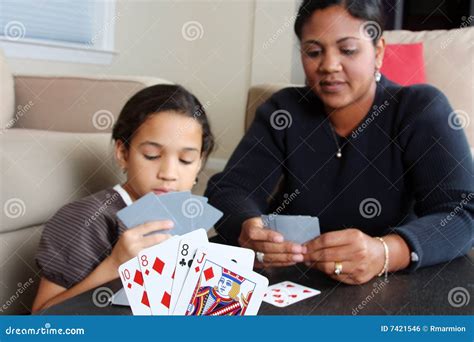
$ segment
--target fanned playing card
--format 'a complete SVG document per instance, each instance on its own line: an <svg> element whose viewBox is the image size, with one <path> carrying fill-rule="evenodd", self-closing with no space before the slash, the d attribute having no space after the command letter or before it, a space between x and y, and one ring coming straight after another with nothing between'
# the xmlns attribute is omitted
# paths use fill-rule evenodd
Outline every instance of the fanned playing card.
<svg viewBox="0 0 474 342"><path fill-rule="evenodd" d="M120 277L130 305L134 315L151 315L151 310L147 292L144 286L144 281L140 266L137 258L133 258L122 264L118 269Z"/></svg>
<svg viewBox="0 0 474 342"><path fill-rule="evenodd" d="M161 243L143 250L139 253L138 258L143 275L145 287L147 291L152 314L155 315L168 315L171 301L172 285L176 261L176 256L180 240L179 236L174 236L169 239Z"/></svg>
<svg viewBox="0 0 474 342"><path fill-rule="evenodd" d="M261 304L266 289L268 285L268 279L259 274L242 267L234 262L213 253L201 247L197 252L180 294L177 304L174 311L174 315L208 315L212 316L229 315L256 315Z"/></svg>

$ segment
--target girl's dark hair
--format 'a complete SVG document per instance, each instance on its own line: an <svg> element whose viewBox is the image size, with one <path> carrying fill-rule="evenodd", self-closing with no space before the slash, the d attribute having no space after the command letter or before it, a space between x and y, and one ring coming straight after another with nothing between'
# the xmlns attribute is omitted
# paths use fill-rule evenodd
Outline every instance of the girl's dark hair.
<svg viewBox="0 0 474 342"><path fill-rule="evenodd" d="M183 115L194 118L202 126L202 155L205 161L214 149L215 142L205 110L197 98L183 87L179 85L160 84L145 88L137 93L131 98L127 102L123 108L112 130L112 139L122 141L128 150L132 139L137 130L148 117L163 111L175 111Z"/></svg>
<svg viewBox="0 0 474 342"><path fill-rule="evenodd" d="M297 17L295 21L294 30L299 39L301 40L302 31L303 27L315 11L322 10L331 6L341 6L349 12L353 17L367 21L371 21L376 23L378 27L367 28L367 30L378 30L377 34L373 34L373 32L368 32L373 39L374 46L381 36L384 28L384 14L382 0L303 0L303 1L298 11Z"/></svg>

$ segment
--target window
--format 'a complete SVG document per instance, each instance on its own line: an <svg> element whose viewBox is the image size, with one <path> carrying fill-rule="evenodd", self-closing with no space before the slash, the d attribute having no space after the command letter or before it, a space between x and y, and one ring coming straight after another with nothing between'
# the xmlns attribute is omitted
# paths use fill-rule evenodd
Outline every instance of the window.
<svg viewBox="0 0 474 342"><path fill-rule="evenodd" d="M0 0L0 46L8 57L41 59L88 63L106 64L110 63L114 54L114 31L115 23L119 18L119 13L115 13L115 1L109 0L45 0L41 1L33 0Z"/></svg>

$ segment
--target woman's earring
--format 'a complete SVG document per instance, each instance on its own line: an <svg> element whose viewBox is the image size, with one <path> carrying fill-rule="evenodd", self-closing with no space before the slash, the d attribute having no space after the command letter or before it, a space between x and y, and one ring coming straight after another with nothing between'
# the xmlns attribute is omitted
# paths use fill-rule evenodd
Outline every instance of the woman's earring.
<svg viewBox="0 0 474 342"><path fill-rule="evenodd" d="M198 181L198 177L197 176L193 184L194 185L196 185L197 184L199 180Z"/></svg>
<svg viewBox="0 0 474 342"><path fill-rule="evenodd" d="M382 75L378 69L375 71L375 81L378 82L381 80Z"/></svg>

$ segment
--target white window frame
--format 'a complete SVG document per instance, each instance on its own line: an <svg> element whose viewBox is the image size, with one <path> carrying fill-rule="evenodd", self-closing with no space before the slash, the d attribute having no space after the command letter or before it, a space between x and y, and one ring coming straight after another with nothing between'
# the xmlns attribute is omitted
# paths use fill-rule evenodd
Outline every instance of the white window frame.
<svg viewBox="0 0 474 342"><path fill-rule="evenodd" d="M97 1L95 6L100 6L100 10L103 14L103 27L93 36L98 38L96 43L87 46L80 44L54 41L45 39L32 39L28 38L14 39L10 39L4 36L0 36L0 47L4 52L5 56L9 58L20 58L67 62L93 64L111 64L114 56L118 53L114 50L115 40L115 24L120 15L116 10L116 0L108 0L104 1Z"/></svg>

